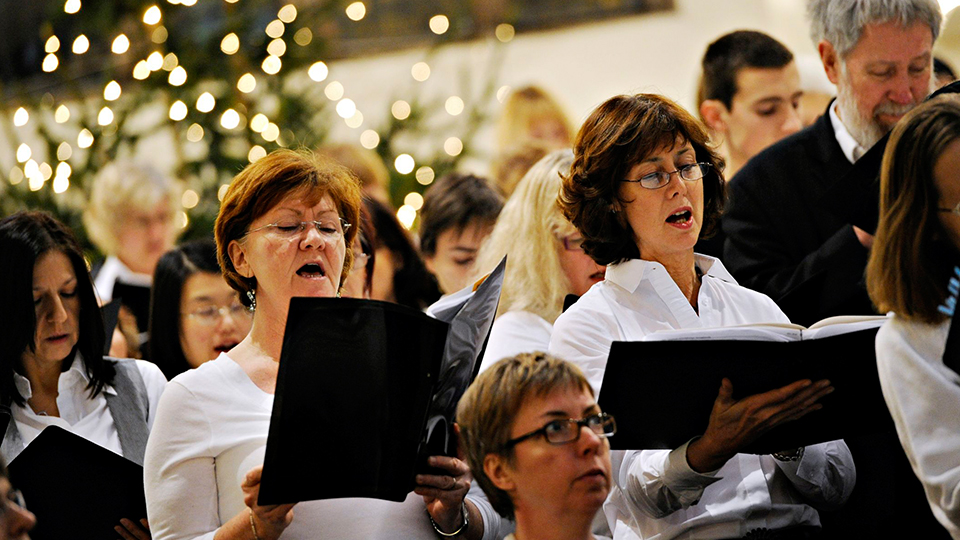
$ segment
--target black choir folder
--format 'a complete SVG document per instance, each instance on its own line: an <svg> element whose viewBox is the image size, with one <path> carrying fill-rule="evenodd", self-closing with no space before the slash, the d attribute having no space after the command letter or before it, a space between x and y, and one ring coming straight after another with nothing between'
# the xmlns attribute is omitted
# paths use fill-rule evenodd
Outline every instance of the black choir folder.
<svg viewBox="0 0 960 540"><path fill-rule="evenodd" d="M893 429L880 388L873 342L884 317L841 317L828 319L807 329L794 325L750 325L719 328L660 332L648 335L645 341L612 343L599 397L600 408L616 417L618 432L610 440L612 449L673 449L704 432L723 377L730 378L736 399L782 387L800 379L829 379L836 391L819 400L824 408L770 430L745 449L743 453L766 454L867 433Z"/></svg>
<svg viewBox="0 0 960 540"><path fill-rule="evenodd" d="M147 517L143 483L143 467L86 439L56 426L47 426L8 466L12 485L22 492L27 506L37 517L37 525L29 534L35 540L91 539L99 540L119 537L114 529L123 517L136 522Z"/></svg>
<svg viewBox="0 0 960 540"><path fill-rule="evenodd" d="M319 298L295 298L291 300L281 356L258 503L277 504L330 498L365 497L401 501L414 489L416 472L424 470L427 455L456 455L456 442L453 432L453 417L458 400L476 374L499 300L506 259L473 291L466 291L433 318L417 310L395 304L370 300Z"/></svg>

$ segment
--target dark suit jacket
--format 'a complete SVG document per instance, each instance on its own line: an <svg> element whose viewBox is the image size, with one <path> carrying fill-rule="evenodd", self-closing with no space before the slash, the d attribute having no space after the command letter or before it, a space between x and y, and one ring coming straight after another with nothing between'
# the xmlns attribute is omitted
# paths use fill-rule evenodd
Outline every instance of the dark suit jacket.
<svg viewBox="0 0 960 540"><path fill-rule="evenodd" d="M867 296L863 278L868 252L859 242L847 218L835 212L836 205L826 198L827 193L852 167L837 142L829 116L826 112L814 124L766 149L748 162L728 185L729 196L722 223L725 240L723 262L740 284L771 296L794 323L808 325L828 316L848 314L873 314L874 310Z"/></svg>

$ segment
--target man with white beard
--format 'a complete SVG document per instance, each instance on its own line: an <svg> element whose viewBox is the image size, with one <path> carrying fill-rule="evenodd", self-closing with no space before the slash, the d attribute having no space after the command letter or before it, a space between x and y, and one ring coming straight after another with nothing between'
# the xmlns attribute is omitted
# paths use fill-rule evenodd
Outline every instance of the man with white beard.
<svg viewBox="0 0 960 540"><path fill-rule="evenodd" d="M739 283L771 296L794 323L807 325L832 315L874 313L862 280L872 236L831 210L839 205L828 197L830 190L852 167L854 162L895 125L900 117L923 100L932 89L932 49L943 19L936 0L809 0L808 5L812 34L828 78L837 86L838 97L814 124L759 153L737 174L737 181L729 184L729 198L722 225L725 236L724 262Z"/></svg>
<svg viewBox="0 0 960 540"><path fill-rule="evenodd" d="M857 206L858 201L837 200L835 193L853 193L857 190L835 189L856 161L892 128L902 115L921 102L932 89L932 49L940 29L942 17L936 0L808 0L812 36L828 78L837 86L838 97L814 124L755 155L728 185L729 198L722 224L725 234L724 263L739 283L771 296L794 323L806 325L832 315L874 313L862 279L873 237L853 224L836 209ZM843 439L852 453L858 483L844 508L834 513L821 512L823 538L944 538L946 534L933 517L921 486L914 476L894 431ZM876 371L863 374L866 382L877 379ZM837 351L837 360L842 362L844 351Z"/></svg>

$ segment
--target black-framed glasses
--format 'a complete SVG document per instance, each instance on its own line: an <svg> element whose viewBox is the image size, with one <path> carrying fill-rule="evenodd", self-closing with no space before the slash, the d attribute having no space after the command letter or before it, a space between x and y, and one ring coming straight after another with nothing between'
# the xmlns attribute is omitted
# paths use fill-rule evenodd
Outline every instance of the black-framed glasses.
<svg viewBox="0 0 960 540"><path fill-rule="evenodd" d="M338 242L351 225L342 218L338 217L336 219L328 218L317 220L299 221L292 219L286 219L249 230L245 233L244 237L258 231L264 230L277 237L285 239L292 239L300 237L309 225L315 226L323 239L328 242Z"/></svg>
<svg viewBox="0 0 960 540"><path fill-rule="evenodd" d="M951 208L939 208L937 209L941 212L948 212L953 214L960 215L960 203L957 204L957 205Z"/></svg>
<svg viewBox="0 0 960 540"><path fill-rule="evenodd" d="M556 445L564 444L578 440L583 427L587 427L597 435L602 438L610 437L616 433L616 424L613 416L606 413L599 413L580 419L559 419L548 422L541 428L507 441L506 448L508 449L528 439L542 435L548 443Z"/></svg>
<svg viewBox="0 0 960 540"><path fill-rule="evenodd" d="M622 182L639 183L643 188L650 189L657 189L669 184L672 174L678 174L681 179L690 182L694 182L703 178L709 171L712 165L710 163L700 162L684 165L675 170L670 172L664 171L658 171L647 174L638 179L623 179Z"/></svg>

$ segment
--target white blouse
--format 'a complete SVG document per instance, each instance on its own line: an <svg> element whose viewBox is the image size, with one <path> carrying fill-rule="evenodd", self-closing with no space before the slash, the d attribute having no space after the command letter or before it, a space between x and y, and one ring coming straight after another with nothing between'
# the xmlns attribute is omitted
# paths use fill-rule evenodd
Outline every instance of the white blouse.
<svg viewBox="0 0 960 540"><path fill-rule="evenodd" d="M549 346L553 325L534 313L525 311L509 311L497 317L492 327L486 349L480 367L480 373L501 359L514 356L520 353L542 351L546 351Z"/></svg>
<svg viewBox="0 0 960 540"><path fill-rule="evenodd" d="M880 382L884 397L895 424L899 438L914 472L922 483L929 503L935 517L955 539L960 539L960 414L960 375L945 365L942 360L951 320L936 325L913 322L895 316L879 330L876 341L876 352Z"/></svg>
<svg viewBox="0 0 960 540"><path fill-rule="evenodd" d="M829 506L842 504L853 490L855 471L849 450L841 440L808 447L799 462L779 462L768 456L738 454L711 475L694 472L686 461L686 444L675 450L647 450L626 452L616 480L617 484L603 507L615 540L647 538L668 539L696 530L696 538L706 539L740 537L755 529L770 529L801 525L819 526L819 515L807 502ZM556 321L549 352L580 365L598 396L609 351L612 341L638 340L655 331L768 322L790 322L771 298L739 286L717 259L696 255L696 265L703 274L698 300L699 313L694 309L661 263L633 260L608 267L605 281L595 285ZM637 381L638 391L656 381Z"/></svg>
<svg viewBox="0 0 960 540"><path fill-rule="evenodd" d="M245 509L241 484L247 472L263 462L274 396L262 391L227 354L173 378L161 400L156 421L147 445L144 465L145 487L149 522L154 540L193 539L212 539L221 525ZM284 539L337 538L347 540L385 540L389 539L432 540L437 536L430 524L422 497L411 492L403 503L372 499L350 498L302 502L295 506L293 523L280 536ZM483 515L485 523L494 516L490 504L471 498ZM496 524L483 537L490 540L498 529Z"/></svg>
<svg viewBox="0 0 960 540"><path fill-rule="evenodd" d="M57 404L60 417L35 413L30 406L11 405L12 417L25 445L29 445L46 426L55 425L89 440L122 456L120 439L105 397L102 393L90 400L88 386L89 380L80 357L78 353L68 370L59 376ZM152 426L167 379L156 365L142 360L137 360L136 364L145 384L149 406L147 425L148 429ZM26 400L32 396L31 384L27 378L15 373L14 380L17 389ZM115 388L106 384L103 393L116 395Z"/></svg>

